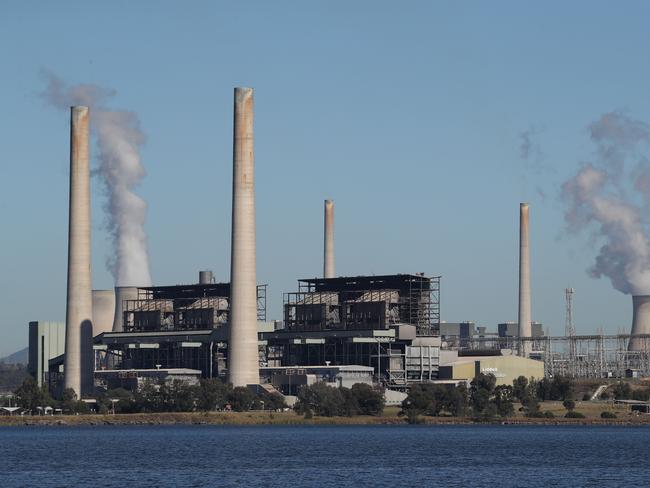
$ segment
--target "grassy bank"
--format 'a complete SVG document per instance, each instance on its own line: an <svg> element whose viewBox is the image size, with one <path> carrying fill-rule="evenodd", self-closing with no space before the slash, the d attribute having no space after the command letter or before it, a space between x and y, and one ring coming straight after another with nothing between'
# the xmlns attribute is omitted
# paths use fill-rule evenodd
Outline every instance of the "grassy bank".
<svg viewBox="0 0 650 488"><path fill-rule="evenodd" d="M71 415L38 417L26 416L0 417L0 426L83 426L106 425L395 425L406 424L405 418L398 415L400 409L396 407L387 407L382 416L322 417L316 416L310 419L305 418L292 412L273 413L265 412L206 412L99 415ZM541 411L552 411L557 418L526 418L519 411L514 417L493 421L498 424L541 425L650 425L650 415L633 415L626 408L603 402L577 402L576 411L585 414L585 419L571 419L563 417L566 411L560 402L545 402L541 404ZM423 425L452 425L475 424L474 420L468 417L423 417L419 419ZM600 419L600 413L606 410L616 413L617 419Z"/></svg>

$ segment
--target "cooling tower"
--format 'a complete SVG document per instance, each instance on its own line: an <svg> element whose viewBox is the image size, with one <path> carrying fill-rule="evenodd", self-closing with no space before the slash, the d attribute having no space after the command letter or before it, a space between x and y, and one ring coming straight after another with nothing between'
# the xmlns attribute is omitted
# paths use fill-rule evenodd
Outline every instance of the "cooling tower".
<svg viewBox="0 0 650 488"><path fill-rule="evenodd" d="M323 274L324 278L334 278L335 276L334 236L334 204L332 200L325 200L324 207L324 270Z"/></svg>
<svg viewBox="0 0 650 488"><path fill-rule="evenodd" d="M529 233L529 208L527 203L520 203L520 239L519 262L519 281L518 322L518 333L519 337L531 337L531 300L530 277ZM519 352L520 356L529 356L531 343L527 341L520 343Z"/></svg>
<svg viewBox="0 0 650 488"><path fill-rule="evenodd" d="M259 362L257 328L256 252L255 207L254 182L253 88L235 88L234 93L233 179L232 214L230 320L230 334L228 356L229 380L235 387L255 384L259 384Z"/></svg>
<svg viewBox="0 0 650 488"><path fill-rule="evenodd" d="M115 295L114 290L92 290L92 309L93 337L105 332L111 332L113 326L115 310Z"/></svg>
<svg viewBox="0 0 650 488"><path fill-rule="evenodd" d="M647 351L650 344L650 339L642 337L634 337L635 335L642 334L650 334L650 295L636 295L632 297L633 305L633 316L631 332L631 336L628 346L628 351Z"/></svg>
<svg viewBox="0 0 650 488"><path fill-rule="evenodd" d="M122 332L124 329L124 319L123 315L124 309L124 300L136 300L138 297L138 287L115 287L115 307L114 318L112 326L112 332Z"/></svg>
<svg viewBox="0 0 650 488"><path fill-rule="evenodd" d="M71 108L69 216L68 259L64 380L64 387L73 389L79 398L92 392L94 371L92 341L92 311L91 238L89 155L89 112L87 107L76 106Z"/></svg>
<svg viewBox="0 0 650 488"><path fill-rule="evenodd" d="M199 274L199 284L208 284L212 283L213 279L213 275L212 271L208 270L204 270L206 271L200 271Z"/></svg>

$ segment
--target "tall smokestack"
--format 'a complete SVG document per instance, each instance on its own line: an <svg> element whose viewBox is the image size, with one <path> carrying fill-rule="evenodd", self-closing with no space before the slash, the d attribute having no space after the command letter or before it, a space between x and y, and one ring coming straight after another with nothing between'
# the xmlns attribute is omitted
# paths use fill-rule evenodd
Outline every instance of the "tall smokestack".
<svg viewBox="0 0 650 488"><path fill-rule="evenodd" d="M334 241L334 204L332 200L325 200L324 207L324 270L323 274L324 278L335 278L335 273Z"/></svg>
<svg viewBox="0 0 650 488"><path fill-rule="evenodd" d="M92 345L92 295L91 250L90 188L89 169L89 112L87 107L74 105L71 109L70 163L69 222L67 290L65 352L65 376L64 387L73 389L79 397L92 392L93 378Z"/></svg>
<svg viewBox="0 0 650 488"><path fill-rule="evenodd" d="M529 233L529 207L527 203L520 203L520 244L519 267L519 292L518 333L519 337L531 337L531 300L530 277ZM522 356L529 356L531 343L527 341L525 343L520 341L519 354Z"/></svg>
<svg viewBox="0 0 650 488"><path fill-rule="evenodd" d="M252 88L235 88L234 93L233 183L232 212L230 319L230 338L228 348L229 366L229 380L235 387L255 384L259 384L259 364L257 326L256 251L254 176L254 155L253 116L254 104Z"/></svg>
<svg viewBox="0 0 650 488"><path fill-rule="evenodd" d="M634 337L635 335L642 334L650 334L650 295L635 295L632 297L633 303L633 316L631 332L631 337L628 346L628 351L647 351L649 338Z"/></svg>

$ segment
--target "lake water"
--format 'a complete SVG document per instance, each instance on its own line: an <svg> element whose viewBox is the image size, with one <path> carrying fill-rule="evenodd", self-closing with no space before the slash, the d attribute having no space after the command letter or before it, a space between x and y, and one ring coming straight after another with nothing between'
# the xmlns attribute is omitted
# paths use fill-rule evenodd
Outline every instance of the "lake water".
<svg viewBox="0 0 650 488"><path fill-rule="evenodd" d="M85 486L107 487L164 486L194 487L203 486L235 487L244 486L280 487L313 486L323 487L400 486L518 487L633 486L650 486L650 463L648 454L650 428L637 427L489 426L172 426L104 426L100 427L24 427L0 428L0 487L52 487Z"/></svg>

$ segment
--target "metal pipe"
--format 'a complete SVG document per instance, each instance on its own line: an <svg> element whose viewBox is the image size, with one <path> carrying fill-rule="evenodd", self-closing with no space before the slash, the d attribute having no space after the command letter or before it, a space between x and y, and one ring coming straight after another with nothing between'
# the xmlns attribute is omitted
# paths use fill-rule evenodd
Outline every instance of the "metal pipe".
<svg viewBox="0 0 650 488"><path fill-rule="evenodd" d="M519 260L519 272L518 333L519 337L531 337L532 333L531 328L531 298L530 275L529 233L529 207L527 203L520 203L520 237ZM529 341L520 341L520 349L519 354L522 356L529 356L531 345Z"/></svg>
<svg viewBox="0 0 650 488"><path fill-rule="evenodd" d="M253 88L235 88L234 93L233 173L232 216L230 298L230 338L228 346L228 368L229 380L235 387L255 384L259 384L259 361L257 327L256 249L254 174L254 135L253 131L254 111Z"/></svg>
<svg viewBox="0 0 650 488"><path fill-rule="evenodd" d="M324 205L324 270L323 274L324 278L335 278L335 266L334 243L334 204L332 200L325 200Z"/></svg>
<svg viewBox="0 0 650 488"><path fill-rule="evenodd" d="M89 112L87 107L75 106L71 108L69 216L67 291L66 310L66 327L64 371L64 388L73 390L79 398L92 392L93 380L92 317L91 231L89 161Z"/></svg>

